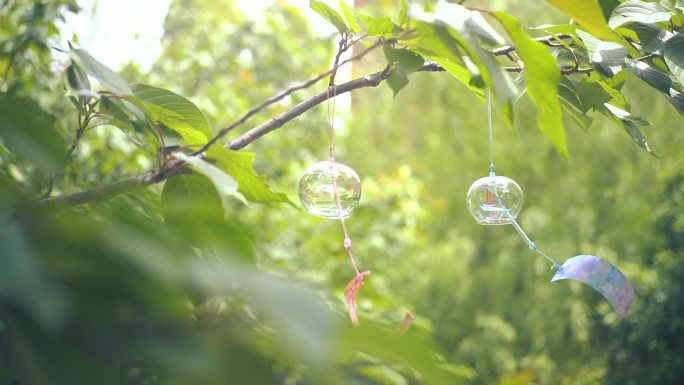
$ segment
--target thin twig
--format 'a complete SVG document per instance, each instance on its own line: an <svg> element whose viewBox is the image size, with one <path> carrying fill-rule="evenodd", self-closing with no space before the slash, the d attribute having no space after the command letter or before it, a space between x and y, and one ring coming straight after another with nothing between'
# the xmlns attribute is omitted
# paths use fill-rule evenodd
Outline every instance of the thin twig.
<svg viewBox="0 0 684 385"><path fill-rule="evenodd" d="M657 53L651 53L634 59L632 60L639 61L643 61L659 57L660 55Z"/></svg>
<svg viewBox="0 0 684 385"><path fill-rule="evenodd" d="M57 178L64 170L67 166L71 157L79 143L92 118L92 115L82 116L79 112L78 119L78 128L76 132L75 137L73 141L67 150L63 161L59 169L54 172L49 178L46 189L46 191L43 196L43 199L49 198L53 190L55 182Z"/></svg>
<svg viewBox="0 0 684 385"><path fill-rule="evenodd" d="M145 172L136 176L126 178L107 185L97 187L75 193L58 196L41 200L40 204L54 204L77 205L102 201L142 186L146 186L157 183L174 176L187 172L187 168L178 166L180 162L169 163L163 172L159 170L153 170Z"/></svg>
<svg viewBox="0 0 684 385"><path fill-rule="evenodd" d="M233 150L238 150L243 148L255 140L272 131L283 126L286 123L295 118L319 104L325 101L329 98L328 89L320 92L312 97L301 102L290 109L259 125L227 143L224 147ZM341 84L336 86L336 94L340 95L357 89L377 86L384 80L388 78L392 71L386 71L384 70L379 72Z"/></svg>
<svg viewBox="0 0 684 385"><path fill-rule="evenodd" d="M556 35L549 35L536 38L532 40L539 42L548 46L557 38L562 39L567 39L573 36L566 34L558 34ZM512 52L517 51L517 47L514 45L508 45L504 46L490 50L490 53L496 56L506 55Z"/></svg>
<svg viewBox="0 0 684 385"><path fill-rule="evenodd" d="M350 62L358 60L367 54L380 46L393 43L397 39L380 39L360 53L335 65L330 69L302 83L292 86L267 100L250 110L238 120L223 128L210 140L191 155L196 155L204 152L232 130L243 124L250 118L267 107L283 99L296 91L307 88L335 72L340 67ZM490 53L497 56L506 55L516 50L515 45L508 45L490 51ZM537 38L534 40L547 44L556 38L569 38L569 35L551 35ZM350 47L360 39L358 39L349 44Z"/></svg>
<svg viewBox="0 0 684 385"><path fill-rule="evenodd" d="M175 162L171 162L161 170L154 170L107 185L76 193L43 199L41 203L63 203L75 205L101 200L129 190L136 186L145 186L162 181L186 171L185 167ZM329 98L329 89L327 88L278 115L246 132L223 146L234 151L241 149L263 136L281 127ZM295 91L312 85L332 73L332 69L305 82L287 89L251 110L239 120L219 132L212 142L204 145L197 153L204 151L227 132L243 123L253 115L267 106L281 99ZM339 95L359 89L378 86L392 74L393 68L388 66L384 70L340 84L335 87L335 94ZM340 63L338 67L362 57L373 49L390 42L389 40L379 40L373 45L357 55ZM446 70L436 62L425 62L418 72L442 72ZM592 73L593 68L587 68L573 68L560 71L564 75ZM493 55L504 55L515 50L515 46L506 46L490 51ZM639 61L648 60L656 56L656 54L651 54L634 59ZM545 36L534 40L542 42L553 40L555 36ZM523 67L506 67L505 70L511 72L520 72ZM565 35L555 35L561 37Z"/></svg>
<svg viewBox="0 0 684 385"><path fill-rule="evenodd" d="M272 97L250 110L238 120L223 128L210 140L191 155L196 155L206 151L208 149L220 139L234 129L244 123L250 118L267 107L283 99L296 91L309 87L328 76L342 66L353 61L360 59L375 49L382 45L387 44L393 41L392 39L385 40L380 39L363 51L356 55L337 64L330 69L302 83L294 85Z"/></svg>
<svg viewBox="0 0 684 385"><path fill-rule="evenodd" d="M166 158L166 151L165 149L166 147L163 135L161 131L161 129L158 123L153 123L155 124L152 124L154 130L158 137L160 144L157 155L158 159L159 167L161 170L164 166L164 165Z"/></svg>
<svg viewBox="0 0 684 385"><path fill-rule="evenodd" d="M329 87L333 87L335 78L338 68L340 56L346 51L347 47L347 34L343 32L338 45L338 49L333 63L332 70L329 77Z"/></svg>

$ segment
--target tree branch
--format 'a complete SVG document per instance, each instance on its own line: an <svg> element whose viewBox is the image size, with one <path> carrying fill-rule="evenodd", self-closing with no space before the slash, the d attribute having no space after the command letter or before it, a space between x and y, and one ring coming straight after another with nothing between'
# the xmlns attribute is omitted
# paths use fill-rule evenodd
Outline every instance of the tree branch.
<svg viewBox="0 0 684 385"><path fill-rule="evenodd" d="M174 176L189 172L184 163L179 161L173 161L168 163L167 167L163 170L151 170L138 175L130 177L114 182L110 184L75 193L58 196L41 200L40 204L54 204L77 205L102 201L118 195L132 190L139 187L155 184Z"/></svg>
<svg viewBox="0 0 684 385"><path fill-rule="evenodd" d="M395 41L391 39L387 40L380 39L360 53L339 63L339 57L338 55L332 68L302 83L294 85L272 97L250 110L238 120L223 128L210 140L191 155L196 155L206 151L221 138L234 129L247 121L251 117L265 108L283 99L294 92L311 86L326 77L337 71L338 68L350 62L360 59L373 50L382 45Z"/></svg>
<svg viewBox="0 0 684 385"><path fill-rule="evenodd" d="M332 87L329 87L312 97L301 102L290 109L280 114L268 121L257 126L234 139L224 146L229 149L236 150L243 148L255 140L272 131L283 126L286 123L333 96ZM392 70L385 70L335 86L336 90L335 94L340 95L357 89L377 86L391 74Z"/></svg>
<svg viewBox="0 0 684 385"><path fill-rule="evenodd" d="M275 130L333 96L353 91L358 89L377 86L391 75L395 68L387 67L383 70L336 86L334 94L330 87L299 103L288 110L253 128L227 143L224 147L233 150L241 149L263 136ZM104 200L137 187L158 183L166 179L188 171L186 165L179 161L171 161L161 170L153 170L107 185L76 193L63 195L41 200L41 203L49 204L56 203L75 205ZM251 116L288 95L296 91L310 86L327 76L344 64L358 59L379 46L391 42L387 40L380 40L372 46L355 56L344 61L327 71L305 82L291 87L252 109L237 121L219 131L216 136L198 150L192 154L195 155L203 152L231 130L247 121ZM417 71L422 72L444 72L445 68L434 62L427 62ZM506 55L516 50L515 46L511 45L498 48L490 51L494 56ZM591 72L594 68L574 68L561 70L563 75L578 74L585 74ZM558 37L565 38L565 35L539 37L535 40L549 45ZM508 72L521 72L524 67L503 67ZM653 55L648 55L634 60L649 60Z"/></svg>
<svg viewBox="0 0 684 385"><path fill-rule="evenodd" d="M549 46L558 39L567 39L572 37L571 35L563 34L558 34L554 35L551 35L534 38L533 40ZM517 47L511 44L511 45L504 46L490 50L490 53L496 56L507 55L513 52L517 51Z"/></svg>

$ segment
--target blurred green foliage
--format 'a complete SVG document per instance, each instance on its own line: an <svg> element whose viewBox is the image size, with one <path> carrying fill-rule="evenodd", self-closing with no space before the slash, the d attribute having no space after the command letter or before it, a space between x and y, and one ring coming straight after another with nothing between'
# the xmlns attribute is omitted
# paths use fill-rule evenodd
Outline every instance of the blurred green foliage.
<svg viewBox="0 0 684 385"><path fill-rule="evenodd" d="M520 221L540 247L560 261L578 254L596 254L621 267L638 291L635 306L621 322L598 293L574 282L547 283L552 274L546 262L536 257L509 227L478 227L464 208L467 186L488 171L484 103L446 73L414 73L397 97L387 85L355 91L349 111L338 111L337 158L362 175L363 197L348 224L362 269L373 270L359 296L362 327L350 327L344 315L343 290L351 275L336 222L315 218L287 205L244 204L219 195L205 176L193 173L107 200L74 208L35 203L78 126L76 110L57 89L64 82L47 47L56 34L54 23L66 10L77 11L75 2L38 3L14 0L3 8L0 70L7 69L2 79L0 173L0 384L172 383L285 384L567 384L676 384L683 375L682 227L684 159L680 114L630 73L623 90L635 113L647 116L654 124L644 130L658 159L639 149L621 129L599 116L587 133L566 117L569 159L563 158L537 128L534 107L526 95L515 106L514 130L506 129L504 116L496 116L494 151L498 173L516 179L524 190L526 202ZM199 106L215 132L278 91L328 69L334 54L334 40L311 29L301 9L278 2L255 18L245 17L231 0L174 0L165 24L164 52L150 73L142 73L132 64L119 71L127 82L152 84L184 96ZM56 194L72 192L147 170L157 162L153 149L133 145L124 132L105 124L87 131L55 186ZM268 175L271 186L296 201L297 181L307 165L326 157L326 110L321 105L253 144L257 172ZM516 16L527 26L564 20L551 7L535 2L489 2ZM311 95L317 87L297 93L254 117L235 136ZM379 53L354 65L354 76L381 70L386 63ZM417 317L411 330L403 336L392 331L408 310ZM397 4L379 4L367 9L372 15L394 12ZM12 142L11 131L24 126L30 142ZM537 20L541 6L550 19Z"/></svg>

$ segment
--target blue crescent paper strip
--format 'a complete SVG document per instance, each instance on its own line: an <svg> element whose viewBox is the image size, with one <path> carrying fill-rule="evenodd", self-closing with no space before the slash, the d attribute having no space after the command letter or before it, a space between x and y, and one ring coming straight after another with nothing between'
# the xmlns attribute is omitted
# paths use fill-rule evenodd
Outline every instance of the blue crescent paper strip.
<svg viewBox="0 0 684 385"><path fill-rule="evenodd" d="M635 295L634 290L629 281L621 271L613 265L596 256L590 255L578 255L567 260L552 278L551 282L564 279L573 279L585 283L598 291L611 303L618 315L618 318L622 318L632 304Z"/></svg>

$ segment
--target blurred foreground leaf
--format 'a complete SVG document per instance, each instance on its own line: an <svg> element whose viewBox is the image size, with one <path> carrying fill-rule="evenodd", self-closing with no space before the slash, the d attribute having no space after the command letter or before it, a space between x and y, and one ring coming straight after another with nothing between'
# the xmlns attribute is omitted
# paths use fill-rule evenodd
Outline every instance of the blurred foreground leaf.
<svg viewBox="0 0 684 385"><path fill-rule="evenodd" d="M60 167L66 152L66 143L57 129L55 118L41 109L37 103L29 99L4 93L0 95L0 141L12 152L34 164L45 174L50 174L54 172Z"/></svg>
<svg viewBox="0 0 684 385"><path fill-rule="evenodd" d="M127 82L113 71L98 61L86 51L81 49L72 49L69 53L72 60L89 75L97 79L105 89L119 96L128 96L133 95L133 91Z"/></svg>
<svg viewBox="0 0 684 385"><path fill-rule="evenodd" d="M557 88L560 81L560 71L555 60L546 46L533 40L521 27L517 19L502 12L493 13L501 22L518 49L519 54L525 64L525 88L537 107L537 122L541 130L552 142L562 155L569 156L563 124L560 104L557 94Z"/></svg>
<svg viewBox="0 0 684 385"><path fill-rule="evenodd" d="M218 146L214 146L208 150L207 155L208 159L215 162L216 166L231 176L239 185L238 190L245 198L251 201L264 203L273 202L277 202L293 204L285 194L273 192L268 185L266 177L257 175L252 168L255 157L254 153L239 151L233 151Z"/></svg>

